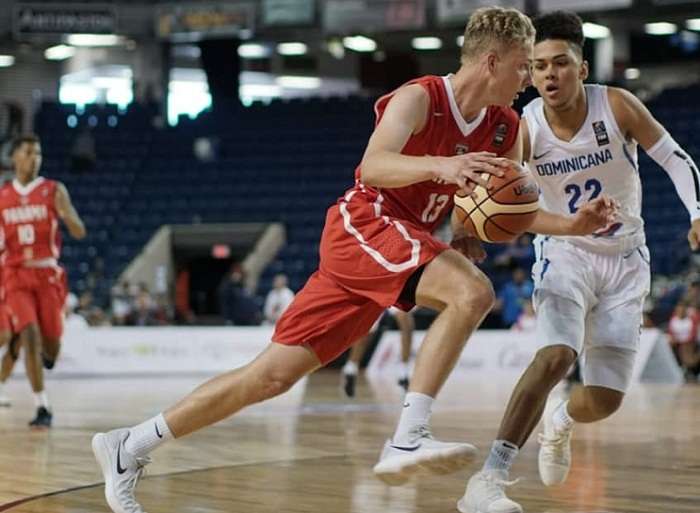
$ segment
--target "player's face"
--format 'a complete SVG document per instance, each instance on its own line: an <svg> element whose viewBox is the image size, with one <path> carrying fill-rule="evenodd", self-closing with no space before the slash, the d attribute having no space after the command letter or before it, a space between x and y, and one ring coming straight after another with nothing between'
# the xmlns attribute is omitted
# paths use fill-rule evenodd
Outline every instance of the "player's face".
<svg viewBox="0 0 700 513"><path fill-rule="evenodd" d="M37 143L24 142L16 149L12 156L15 172L18 178L25 180L31 180L37 175L41 167L42 161L42 154L41 145Z"/></svg>
<svg viewBox="0 0 700 513"><path fill-rule="evenodd" d="M523 92L531 83L530 71L533 48L531 42L520 47L511 49L500 54L496 59L494 74L496 80L495 97L492 104L504 106L510 106L517 98L519 93Z"/></svg>
<svg viewBox="0 0 700 513"><path fill-rule="evenodd" d="M582 84L588 73L588 67L581 55L565 40L545 40L535 45L532 72L533 83L546 105L554 109L566 108L573 104L577 97L583 91Z"/></svg>

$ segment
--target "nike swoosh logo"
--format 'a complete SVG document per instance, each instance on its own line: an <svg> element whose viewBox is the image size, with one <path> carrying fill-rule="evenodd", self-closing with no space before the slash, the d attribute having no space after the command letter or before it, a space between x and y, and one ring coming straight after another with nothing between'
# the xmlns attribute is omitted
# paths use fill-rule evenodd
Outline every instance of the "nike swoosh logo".
<svg viewBox="0 0 700 513"><path fill-rule="evenodd" d="M550 150L538 155L533 155L533 160L538 160L542 158L551 152L551 150Z"/></svg>
<svg viewBox="0 0 700 513"><path fill-rule="evenodd" d="M119 475L123 474L128 470L126 469L121 467L120 454L121 447L121 443L120 443L118 448L117 461L117 471Z"/></svg>
<svg viewBox="0 0 700 513"><path fill-rule="evenodd" d="M159 425L155 424L155 430L158 437L158 438L162 439L163 437L163 436L159 431L158 426Z"/></svg>
<svg viewBox="0 0 700 513"><path fill-rule="evenodd" d="M393 445L391 445L392 448L403 451L408 452L413 452L420 448L422 444L419 444L413 447L404 447Z"/></svg>

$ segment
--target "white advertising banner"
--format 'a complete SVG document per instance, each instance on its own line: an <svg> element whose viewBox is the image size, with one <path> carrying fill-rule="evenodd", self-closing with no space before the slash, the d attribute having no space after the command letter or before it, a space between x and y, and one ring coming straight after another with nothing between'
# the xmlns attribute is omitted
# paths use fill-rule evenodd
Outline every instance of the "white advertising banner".
<svg viewBox="0 0 700 513"><path fill-rule="evenodd" d="M504 384L514 384L532 360L535 354L541 346L541 342L533 332L525 332L501 330L482 330L473 335L464 350L452 374L455 377L466 377L472 379L486 379ZM639 351L633 376L633 382L638 382L648 377L653 380L677 384L683 378L674 360L664 334L657 329L644 329L641 335ZM368 377L378 377L383 375L396 376L399 371L400 345L399 332L390 331L385 334L375 351L367 369ZM414 338L412 354L416 354L425 332L416 332ZM650 364L655 366L654 370L647 368Z"/></svg>

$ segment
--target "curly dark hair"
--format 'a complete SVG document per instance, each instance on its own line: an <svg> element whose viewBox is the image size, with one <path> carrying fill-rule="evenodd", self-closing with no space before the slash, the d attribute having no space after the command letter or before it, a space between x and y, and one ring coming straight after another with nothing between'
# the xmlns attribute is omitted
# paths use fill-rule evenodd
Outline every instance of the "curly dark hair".
<svg viewBox="0 0 700 513"><path fill-rule="evenodd" d="M10 150L11 155L25 143L33 144L38 143L40 144L40 139L36 134L30 133L25 133L17 136L12 140Z"/></svg>
<svg viewBox="0 0 700 513"><path fill-rule="evenodd" d="M568 42L581 52L584 44L583 24L582 20L576 13L567 11L553 11L536 17L532 20L536 30L536 36L535 43L553 39L564 40Z"/></svg>

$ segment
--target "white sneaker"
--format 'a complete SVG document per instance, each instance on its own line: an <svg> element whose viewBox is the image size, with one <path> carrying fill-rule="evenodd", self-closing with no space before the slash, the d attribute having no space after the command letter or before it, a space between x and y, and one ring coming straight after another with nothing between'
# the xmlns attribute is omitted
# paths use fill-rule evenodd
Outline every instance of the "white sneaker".
<svg viewBox="0 0 700 513"><path fill-rule="evenodd" d="M412 429L407 445L394 445L390 439L386 441L378 463L374 467L373 471L378 478L387 484L392 486L404 484L413 475L422 469L434 474L445 474L453 472L465 467L471 463L477 454L477 448L467 443L458 443L442 442L434 439L428 426L422 425Z"/></svg>
<svg viewBox="0 0 700 513"><path fill-rule="evenodd" d="M522 507L517 503L509 499L505 493L505 487L516 484L518 480L512 481L507 481L508 473L504 470L483 470L470 477L464 496L458 501L457 508L461 513L523 513Z"/></svg>
<svg viewBox="0 0 700 513"><path fill-rule="evenodd" d="M150 458L136 458L125 450L124 443L129 435L129 429L120 429L104 433L97 433L92 440L92 446L93 452L102 470L105 481L105 497L108 504L114 513L145 513L141 506L135 501L134 490L143 472L144 466L150 462Z"/></svg>
<svg viewBox="0 0 700 513"><path fill-rule="evenodd" d="M543 483L547 486L557 485L562 483L567 479L571 464L571 450L570 445L572 429L556 429L552 420L553 414L562 401L548 401L547 407L544 414L544 433L538 434L538 440L540 444L540 448L538 458L538 465L540 477Z"/></svg>

